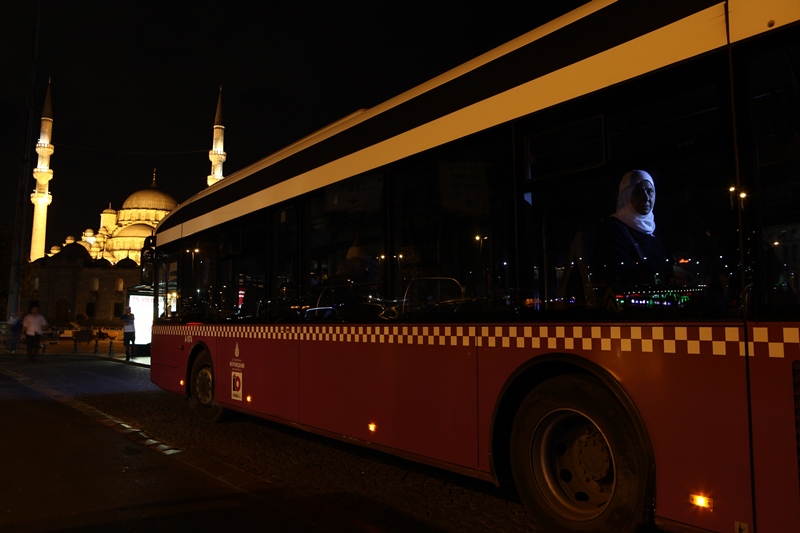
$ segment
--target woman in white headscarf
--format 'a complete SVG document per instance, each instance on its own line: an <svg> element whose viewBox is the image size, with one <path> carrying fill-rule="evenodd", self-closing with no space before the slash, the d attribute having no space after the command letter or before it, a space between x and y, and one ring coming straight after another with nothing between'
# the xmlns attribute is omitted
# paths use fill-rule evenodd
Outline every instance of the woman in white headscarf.
<svg viewBox="0 0 800 533"><path fill-rule="evenodd" d="M625 174L620 182L617 203L617 210L612 216L638 232L648 235L653 236L655 229L655 223L653 211L656 195L655 187L652 177L644 170L634 170Z"/></svg>
<svg viewBox="0 0 800 533"><path fill-rule="evenodd" d="M604 225L603 254L606 258L606 268L610 270L616 282L628 285L645 285L650 286L676 278L686 276L684 271L673 266L661 242L655 235L656 226L653 211L656 198L655 184L650 174L643 170L632 170L624 175L619 186L616 212L610 216Z"/></svg>

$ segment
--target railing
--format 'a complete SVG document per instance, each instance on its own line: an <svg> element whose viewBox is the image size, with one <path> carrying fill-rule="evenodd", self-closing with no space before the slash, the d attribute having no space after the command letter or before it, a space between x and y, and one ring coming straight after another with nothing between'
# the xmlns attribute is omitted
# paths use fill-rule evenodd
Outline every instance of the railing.
<svg viewBox="0 0 800 533"><path fill-rule="evenodd" d="M47 342L58 341L60 337L60 333L57 331L46 331L42 333L42 340L43 342Z"/></svg>

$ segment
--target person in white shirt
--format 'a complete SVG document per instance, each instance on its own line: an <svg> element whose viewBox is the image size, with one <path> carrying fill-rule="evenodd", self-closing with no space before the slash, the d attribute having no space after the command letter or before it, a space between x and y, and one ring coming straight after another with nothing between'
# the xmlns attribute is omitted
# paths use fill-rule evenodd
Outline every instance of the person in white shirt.
<svg viewBox="0 0 800 533"><path fill-rule="evenodd" d="M133 356L135 337L135 318L130 307L126 307L125 313L121 317L123 324L123 343L125 347L126 361L130 361Z"/></svg>
<svg viewBox="0 0 800 533"><path fill-rule="evenodd" d="M45 318L39 313L37 304L32 304L29 313L23 318L22 325L22 330L25 335L27 346L27 352L29 363L34 362L38 354L39 348L41 344L43 328L47 326Z"/></svg>

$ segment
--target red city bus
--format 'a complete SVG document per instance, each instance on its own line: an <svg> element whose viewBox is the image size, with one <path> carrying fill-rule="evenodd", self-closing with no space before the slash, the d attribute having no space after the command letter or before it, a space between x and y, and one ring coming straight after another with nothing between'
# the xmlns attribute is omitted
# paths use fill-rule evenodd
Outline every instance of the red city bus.
<svg viewBox="0 0 800 533"><path fill-rule="evenodd" d="M798 280L800 233L800 3L790 0L681 0L662 2L595 0L375 108L360 111L204 189L165 218L142 254L158 302L153 327L151 380L161 388L187 396L199 417L214 422L231 409L516 488L543 531L623 532L653 522L664 531L785 532L800 528L800 342Z"/></svg>

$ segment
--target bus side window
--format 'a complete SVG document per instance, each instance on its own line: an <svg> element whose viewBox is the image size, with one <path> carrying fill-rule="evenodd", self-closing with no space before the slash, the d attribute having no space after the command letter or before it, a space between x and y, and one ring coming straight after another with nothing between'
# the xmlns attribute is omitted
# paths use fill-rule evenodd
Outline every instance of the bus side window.
<svg viewBox="0 0 800 533"><path fill-rule="evenodd" d="M298 322L300 314L300 306L296 304L298 301L297 292L292 284L284 283L278 289L276 294L272 296L265 294L259 299L256 306L255 315L257 321L265 323L294 323Z"/></svg>
<svg viewBox="0 0 800 533"><path fill-rule="evenodd" d="M259 307L259 316L264 317L268 323L295 323L299 321L299 302L297 292L300 266L299 253L300 223L298 213L298 206L294 203L287 203L274 207L271 213L269 268L270 275L267 296Z"/></svg>
<svg viewBox="0 0 800 533"><path fill-rule="evenodd" d="M242 320L251 321L255 321L257 317L259 303L263 298L265 293L263 286L260 288L253 287L245 289L241 297L241 304L238 310L238 318Z"/></svg>
<svg viewBox="0 0 800 533"><path fill-rule="evenodd" d="M440 277L413 278L408 285L402 303L402 315L410 319L423 321L434 320L440 320L457 312L461 306L465 304L464 289L458 281L452 278Z"/></svg>
<svg viewBox="0 0 800 533"><path fill-rule="evenodd" d="M570 245L558 290L557 305L562 308L566 305L582 305L588 308L595 308L603 302L599 302L603 295L597 294L604 284L603 280L602 267L598 262L598 228L593 228L576 232Z"/></svg>

